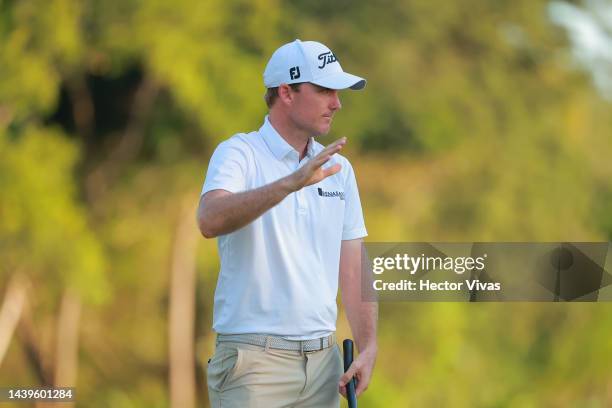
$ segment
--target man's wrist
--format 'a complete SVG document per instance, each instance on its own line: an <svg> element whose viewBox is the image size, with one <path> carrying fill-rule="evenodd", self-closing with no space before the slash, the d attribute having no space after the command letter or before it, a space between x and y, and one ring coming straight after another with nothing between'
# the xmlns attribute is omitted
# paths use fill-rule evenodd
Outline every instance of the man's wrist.
<svg viewBox="0 0 612 408"><path fill-rule="evenodd" d="M368 343L362 348L359 349L359 353L362 354L367 354L376 355L378 351L377 341L373 341Z"/></svg>
<svg viewBox="0 0 612 408"><path fill-rule="evenodd" d="M285 196L298 190L300 189L296 186L295 180L294 182L293 178L293 174L290 175L285 177L278 180L281 190L284 194Z"/></svg>

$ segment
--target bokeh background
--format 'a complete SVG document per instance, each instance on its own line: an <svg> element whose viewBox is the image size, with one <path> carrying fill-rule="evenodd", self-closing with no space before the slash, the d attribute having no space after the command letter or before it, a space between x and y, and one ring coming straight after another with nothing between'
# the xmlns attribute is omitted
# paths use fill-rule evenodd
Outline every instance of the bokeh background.
<svg viewBox="0 0 612 408"><path fill-rule="evenodd" d="M204 368L213 350L212 302L218 267L216 243L198 235L194 212L210 155L218 142L237 132L258 129L266 111L261 73L273 49L296 38L322 41L335 51L345 69L369 79L364 92L342 92L343 107L323 144L345 134L349 141L345 153L356 169L370 241L610 241L612 234L612 5L611 1L475 0L456 1L408 0L399 1L162 0L0 0L0 386L76 386L78 407L208 407ZM535 304L385 303L380 305L378 365L370 388L359 401L365 407L612 407L612 315L609 304ZM338 322L339 338L351 336L342 311Z"/></svg>

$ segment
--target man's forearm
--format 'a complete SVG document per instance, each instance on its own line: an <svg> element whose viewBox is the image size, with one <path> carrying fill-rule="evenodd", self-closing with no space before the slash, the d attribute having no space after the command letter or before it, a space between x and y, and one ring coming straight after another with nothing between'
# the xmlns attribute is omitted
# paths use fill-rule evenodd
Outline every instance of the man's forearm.
<svg viewBox="0 0 612 408"><path fill-rule="evenodd" d="M377 328L378 306L377 302L367 302L362 299L361 292L361 280L362 262L367 261L367 256L362 251L362 239L342 241L340 261L340 285L342 300L359 354L345 373L341 377L338 385L340 394L346 395L345 387L352 377L358 378L356 393L357 397L368 388L375 364L378 351L377 338Z"/></svg>
<svg viewBox="0 0 612 408"><path fill-rule="evenodd" d="M203 205L201 204L198 212L198 216L200 221L200 228L205 236L210 238L229 233L243 227L259 217L266 211L278 204L288 195L293 191L291 184L286 177L272 183L255 189L237 193L220 196L208 201Z"/></svg>
<svg viewBox="0 0 612 408"><path fill-rule="evenodd" d="M366 302L361 300L360 292L358 290L357 293L343 294L343 302L345 306L347 318L349 322L358 349L360 353L367 351L377 351L377 332L378 304L375 302Z"/></svg>
<svg viewBox="0 0 612 408"><path fill-rule="evenodd" d="M351 329L358 349L360 353L366 350L377 351L377 332L378 304L375 302L370 302L362 300L361 291L361 276L362 262L366 262L367 258L362 252L362 240L342 241L340 264L340 287L342 296L342 300Z"/></svg>

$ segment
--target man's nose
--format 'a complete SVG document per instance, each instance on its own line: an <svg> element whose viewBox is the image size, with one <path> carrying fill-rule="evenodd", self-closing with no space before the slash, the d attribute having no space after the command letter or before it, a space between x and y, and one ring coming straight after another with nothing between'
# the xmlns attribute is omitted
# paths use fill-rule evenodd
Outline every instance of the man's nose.
<svg viewBox="0 0 612 408"><path fill-rule="evenodd" d="M334 110L334 111L338 110L342 108L342 105L340 101L339 94L337 90L335 90L332 92L331 99L332 97L330 104L330 109Z"/></svg>

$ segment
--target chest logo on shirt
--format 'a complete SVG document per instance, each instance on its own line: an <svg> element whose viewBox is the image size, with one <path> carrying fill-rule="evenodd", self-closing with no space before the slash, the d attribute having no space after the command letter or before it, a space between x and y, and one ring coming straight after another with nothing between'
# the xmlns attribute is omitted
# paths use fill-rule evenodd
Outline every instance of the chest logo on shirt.
<svg viewBox="0 0 612 408"><path fill-rule="evenodd" d="M340 191L325 191L321 188L318 188L318 192L319 196L324 197L338 197L341 199L339 200L344 200L344 192Z"/></svg>

